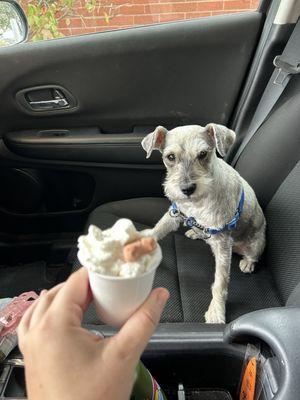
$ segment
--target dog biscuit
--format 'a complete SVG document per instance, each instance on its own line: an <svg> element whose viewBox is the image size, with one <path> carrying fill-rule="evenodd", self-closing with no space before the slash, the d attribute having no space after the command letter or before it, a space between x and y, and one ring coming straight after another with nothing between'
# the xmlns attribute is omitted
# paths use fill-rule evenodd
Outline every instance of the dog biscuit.
<svg viewBox="0 0 300 400"><path fill-rule="evenodd" d="M143 255L151 253L156 247L156 242L154 238L150 237L145 237L143 238L135 241L131 243L124 246L123 249L123 257L126 262L133 262L139 259Z"/></svg>

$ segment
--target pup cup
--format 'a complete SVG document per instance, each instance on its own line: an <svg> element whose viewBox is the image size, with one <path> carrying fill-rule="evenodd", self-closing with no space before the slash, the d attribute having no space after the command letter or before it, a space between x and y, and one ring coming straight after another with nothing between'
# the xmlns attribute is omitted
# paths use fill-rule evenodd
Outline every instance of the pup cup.
<svg viewBox="0 0 300 400"><path fill-rule="evenodd" d="M88 235L80 237L78 241L78 258L82 265L88 269L89 279L97 314L102 321L111 326L118 327L122 326L147 298L151 291L156 270L161 261L162 257L160 246L151 238L144 238L135 228L132 222L126 219L120 219L112 228L102 231L94 226L90 226Z"/></svg>
<svg viewBox="0 0 300 400"><path fill-rule="evenodd" d="M126 278L102 275L89 270L89 278L94 300L96 311L99 318L108 325L116 327L122 326L147 298L151 291L156 270L160 262L160 261L153 263L152 269L144 274L133 277Z"/></svg>

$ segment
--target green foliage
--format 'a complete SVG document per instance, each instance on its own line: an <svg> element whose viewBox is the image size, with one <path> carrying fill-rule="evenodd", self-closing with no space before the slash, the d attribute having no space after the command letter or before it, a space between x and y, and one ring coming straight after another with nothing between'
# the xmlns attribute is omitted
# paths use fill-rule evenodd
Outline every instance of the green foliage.
<svg viewBox="0 0 300 400"><path fill-rule="evenodd" d="M45 1L46 2L34 2L30 0L27 7L27 17L30 28L31 36L31 40L38 40L61 37L58 29L58 21L56 15L59 9L57 3Z"/></svg>
<svg viewBox="0 0 300 400"><path fill-rule="evenodd" d="M30 35L29 39L33 41L63 37L64 36L59 29L59 23L61 20L65 20L67 27L70 23L70 18L75 17L80 18L84 27L85 25L84 16L78 13L75 7L79 0L22 0L22 5L25 10L30 28ZM101 7L107 7L106 0L85 0L84 8L91 14L97 9L99 11ZM103 11L104 20L107 24L109 20L107 18L107 13Z"/></svg>

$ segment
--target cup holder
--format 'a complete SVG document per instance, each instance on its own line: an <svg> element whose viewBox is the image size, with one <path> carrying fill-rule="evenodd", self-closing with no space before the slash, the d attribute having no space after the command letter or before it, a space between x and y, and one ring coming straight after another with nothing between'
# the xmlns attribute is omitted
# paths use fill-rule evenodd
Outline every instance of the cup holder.
<svg viewBox="0 0 300 400"><path fill-rule="evenodd" d="M160 373L155 375L165 393L168 400L232 400L233 398L228 390L212 387L214 388L204 388L198 387L201 381L201 376L199 381L194 381L197 374L192 373L190 377L192 379L184 379L184 375L187 376L186 374L181 375L181 368L173 370L173 379L170 379L170 376L166 377ZM1 394L1 385L0 388L0 400L9 399L26 399L25 375L23 366L11 366ZM177 384L178 379L184 380L185 384ZM154 366L152 362L146 364ZM185 363L182 367L183 368L187 367ZM158 372L157 367L154 372ZM137 400L146 400L144 399L134 399ZM1 374L0 376L0 383L1 381Z"/></svg>
<svg viewBox="0 0 300 400"><path fill-rule="evenodd" d="M241 346L236 346L236 348L218 349L202 351L202 350L185 353L180 352L172 354L171 353L158 355L152 354L147 354L142 360L146 366L157 381L165 393L168 400L236 400L239 386L245 351L245 347Z"/></svg>
<svg viewBox="0 0 300 400"><path fill-rule="evenodd" d="M13 399L20 398L26 398L25 378L24 369L21 365L16 367L12 367L9 378L3 393L2 398L6 399L7 398L15 398Z"/></svg>
<svg viewBox="0 0 300 400"><path fill-rule="evenodd" d="M11 359L7 360L4 364L0 365L0 400L9 399L26 399L26 392L25 377L23 361L19 359Z"/></svg>

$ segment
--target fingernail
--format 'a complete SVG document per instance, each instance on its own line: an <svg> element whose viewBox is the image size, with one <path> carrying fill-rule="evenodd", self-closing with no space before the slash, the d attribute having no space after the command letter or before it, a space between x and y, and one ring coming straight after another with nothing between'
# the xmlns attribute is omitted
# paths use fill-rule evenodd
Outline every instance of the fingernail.
<svg viewBox="0 0 300 400"><path fill-rule="evenodd" d="M40 296L44 295L49 291L45 289L44 289L40 292Z"/></svg>
<svg viewBox="0 0 300 400"><path fill-rule="evenodd" d="M164 306L169 298L170 294L169 294L168 290L164 289L160 289L157 295L157 303L162 307Z"/></svg>

